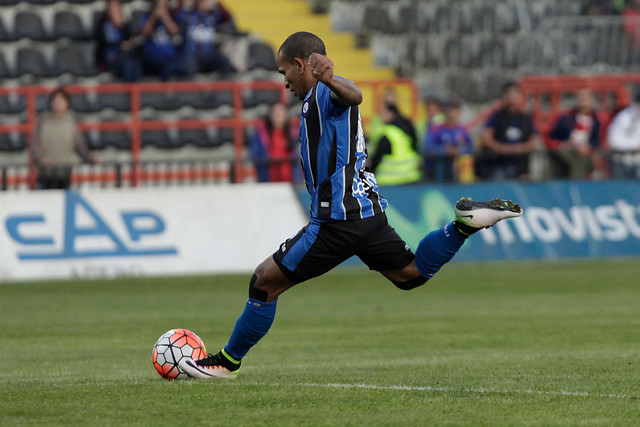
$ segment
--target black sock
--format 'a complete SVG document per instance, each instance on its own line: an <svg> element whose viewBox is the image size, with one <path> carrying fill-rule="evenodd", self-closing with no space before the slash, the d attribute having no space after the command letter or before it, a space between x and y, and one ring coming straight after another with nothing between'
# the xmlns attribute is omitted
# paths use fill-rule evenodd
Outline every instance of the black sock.
<svg viewBox="0 0 640 427"><path fill-rule="evenodd" d="M453 228L462 234L465 238L471 235L480 230L480 228L473 227L463 223L454 220L453 224Z"/></svg>

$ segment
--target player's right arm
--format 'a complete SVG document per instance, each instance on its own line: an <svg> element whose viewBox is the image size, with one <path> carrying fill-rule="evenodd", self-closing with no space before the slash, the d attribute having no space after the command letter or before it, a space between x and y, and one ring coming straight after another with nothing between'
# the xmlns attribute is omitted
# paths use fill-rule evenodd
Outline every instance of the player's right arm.
<svg viewBox="0 0 640 427"><path fill-rule="evenodd" d="M332 100L337 102L346 106L355 106L362 103L362 92L353 81L333 75L333 62L327 56L315 53L313 53L309 58L308 62L312 72L313 76L327 86L331 91L330 95Z"/></svg>

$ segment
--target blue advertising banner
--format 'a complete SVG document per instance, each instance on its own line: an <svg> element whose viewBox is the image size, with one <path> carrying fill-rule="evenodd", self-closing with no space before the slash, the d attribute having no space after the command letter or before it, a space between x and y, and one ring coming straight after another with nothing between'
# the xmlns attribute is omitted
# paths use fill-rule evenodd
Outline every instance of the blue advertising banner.
<svg viewBox="0 0 640 427"><path fill-rule="evenodd" d="M387 213L390 222L413 250L428 231L441 227L453 219L455 202L463 196L478 200L489 200L497 197L514 200L524 208L523 217L500 222L494 227L481 231L469 239L455 258L456 261L471 261L517 259L596 257L640 255L640 182L626 181L600 182L497 183L466 185L428 185L387 187L382 190L382 194L390 203ZM303 190L300 194L301 201L308 205L309 195Z"/></svg>

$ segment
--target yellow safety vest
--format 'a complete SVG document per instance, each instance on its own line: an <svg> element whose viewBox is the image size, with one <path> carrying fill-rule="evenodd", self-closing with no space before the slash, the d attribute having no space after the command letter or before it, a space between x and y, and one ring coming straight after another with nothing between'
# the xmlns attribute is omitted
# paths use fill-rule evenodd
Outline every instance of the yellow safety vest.
<svg viewBox="0 0 640 427"><path fill-rule="evenodd" d="M398 185L411 183L420 181L422 176L420 168L422 161L421 157L412 149L410 136L396 126L392 125L385 125L379 135L379 137L385 136L389 141L391 145L391 153L383 155L375 173L378 184L383 185Z"/></svg>

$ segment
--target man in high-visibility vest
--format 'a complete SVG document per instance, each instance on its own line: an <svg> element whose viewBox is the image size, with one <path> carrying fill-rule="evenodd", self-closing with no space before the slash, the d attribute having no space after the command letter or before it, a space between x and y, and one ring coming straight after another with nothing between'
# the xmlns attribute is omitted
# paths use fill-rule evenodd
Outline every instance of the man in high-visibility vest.
<svg viewBox="0 0 640 427"><path fill-rule="evenodd" d="M369 165L375 174L379 185L399 185L412 183L420 181L422 177L421 168L421 158L416 151L410 134L405 127L405 123L400 122L400 116L396 106L384 103L380 110L380 116L385 124L373 135L369 147L374 154Z"/></svg>

